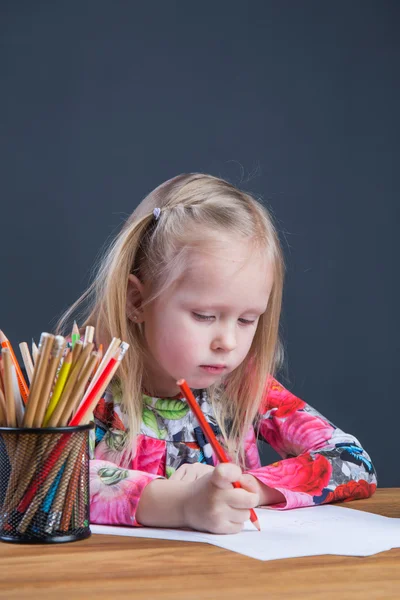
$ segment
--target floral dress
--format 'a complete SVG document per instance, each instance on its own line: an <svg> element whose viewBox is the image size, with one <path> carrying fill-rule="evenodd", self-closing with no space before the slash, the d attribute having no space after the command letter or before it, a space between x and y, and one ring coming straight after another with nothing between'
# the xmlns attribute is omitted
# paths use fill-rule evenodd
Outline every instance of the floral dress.
<svg viewBox="0 0 400 600"><path fill-rule="evenodd" d="M245 472L254 476L261 482L281 492L286 501L270 506L275 509L288 509L370 497L375 490L377 482L375 470L368 455L354 436L344 433L319 413L272 378L270 389L260 408L259 436L278 452L282 459L267 466L261 466L255 431L251 429L245 439ZM129 459L124 443L127 432L127 419L123 409L119 384L114 381L98 404L94 412L95 432L91 450L90 470L91 522L99 524L139 525L135 518L136 509L143 490L155 478L169 476L184 463L203 462L215 466L218 462L187 402L181 394L171 398L157 398L143 395L142 423L134 459ZM205 390L192 390L206 418L218 438L220 432Z"/></svg>

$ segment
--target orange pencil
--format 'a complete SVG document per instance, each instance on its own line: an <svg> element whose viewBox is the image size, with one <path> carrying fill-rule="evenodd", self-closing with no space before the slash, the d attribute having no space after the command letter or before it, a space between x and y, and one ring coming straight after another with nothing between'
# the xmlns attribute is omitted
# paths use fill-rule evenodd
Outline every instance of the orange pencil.
<svg viewBox="0 0 400 600"><path fill-rule="evenodd" d="M18 382L19 387L24 404L26 404L29 393L29 389L24 378L18 362L15 355L11 345L4 333L0 329L0 341L2 348L8 348L10 352L11 358L16 370Z"/></svg>
<svg viewBox="0 0 400 600"><path fill-rule="evenodd" d="M177 383L188 402L191 409L195 415L204 434L208 440L221 463L226 463L230 462L227 457L223 449L218 442L212 429L206 420L191 391L187 383L184 379L179 379ZM250 520L260 532L260 525L256 514L254 510L250 508ZM233 487L238 488L242 487L239 482L233 482Z"/></svg>

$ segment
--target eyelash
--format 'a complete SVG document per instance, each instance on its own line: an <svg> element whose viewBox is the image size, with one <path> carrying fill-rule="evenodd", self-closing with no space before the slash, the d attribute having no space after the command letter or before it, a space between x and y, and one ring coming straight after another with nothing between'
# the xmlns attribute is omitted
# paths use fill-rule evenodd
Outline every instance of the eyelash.
<svg viewBox="0 0 400 600"><path fill-rule="evenodd" d="M210 321L208 320L215 318L212 316L200 315L200 314L193 312L192 314L201 321ZM250 325L255 323L255 321L252 321L244 319L238 319L245 325Z"/></svg>

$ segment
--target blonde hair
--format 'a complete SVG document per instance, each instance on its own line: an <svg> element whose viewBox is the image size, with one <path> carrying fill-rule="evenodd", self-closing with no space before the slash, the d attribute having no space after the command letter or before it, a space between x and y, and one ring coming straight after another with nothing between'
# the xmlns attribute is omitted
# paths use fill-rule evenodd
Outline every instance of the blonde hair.
<svg viewBox="0 0 400 600"><path fill-rule="evenodd" d="M129 343L130 347L118 371L122 394L122 403L128 419L126 460L130 459L136 452L136 440L142 421L142 391L146 350L143 326L131 322L127 314L127 287L129 273L135 273L141 281L151 282L151 296L147 302L154 300L181 277L187 267L190 251L223 233L246 239L260 249L265 249L273 270L273 283L266 312L260 317L251 347L244 361L221 382L210 387L207 391L231 459L244 466L244 439L250 427L256 425L259 406L266 396L270 375L274 375L283 362L283 346L279 338L279 327L285 266L278 235L269 212L256 199L222 179L207 174L195 173L180 175L162 184L145 197L126 222L99 262L95 277L91 285L60 319L57 329L58 333L66 331L67 322L86 299L87 307L82 314L85 320L83 326L92 325L96 328L97 341L107 345L114 336ZM155 220L152 210L158 206L161 210L160 220Z"/></svg>

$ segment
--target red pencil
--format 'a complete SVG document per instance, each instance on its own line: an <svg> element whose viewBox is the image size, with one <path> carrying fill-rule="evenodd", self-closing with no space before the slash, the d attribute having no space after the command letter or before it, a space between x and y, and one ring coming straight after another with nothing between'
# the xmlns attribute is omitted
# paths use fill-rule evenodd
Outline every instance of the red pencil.
<svg viewBox="0 0 400 600"><path fill-rule="evenodd" d="M177 383L188 402L199 423L204 434L208 440L221 463L226 463L230 462L227 457L224 450L218 442L211 427L206 420L191 391L187 383L184 379L179 379ZM254 510L250 508L250 520L260 532L260 525L256 514ZM239 482L233 482L233 487L238 488L242 487Z"/></svg>

